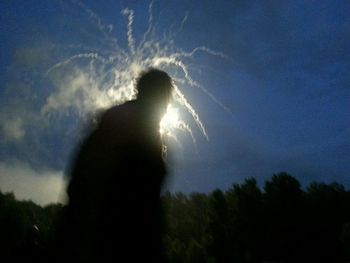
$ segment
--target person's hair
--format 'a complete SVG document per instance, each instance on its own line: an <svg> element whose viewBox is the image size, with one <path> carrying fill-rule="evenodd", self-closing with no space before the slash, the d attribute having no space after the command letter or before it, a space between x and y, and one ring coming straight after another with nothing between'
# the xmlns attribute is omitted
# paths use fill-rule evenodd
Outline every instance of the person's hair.
<svg viewBox="0 0 350 263"><path fill-rule="evenodd" d="M172 80L169 75L165 72L154 68L149 69L149 70L142 72L137 80L136 86L137 90L137 99L139 100L148 101L169 100L170 98L173 86L172 84Z"/></svg>

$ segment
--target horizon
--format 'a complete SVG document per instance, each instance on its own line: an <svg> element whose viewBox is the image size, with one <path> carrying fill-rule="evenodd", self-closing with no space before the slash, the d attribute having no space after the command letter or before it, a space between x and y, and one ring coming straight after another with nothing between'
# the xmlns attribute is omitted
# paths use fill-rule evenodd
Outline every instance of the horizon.
<svg viewBox="0 0 350 263"><path fill-rule="evenodd" d="M314 181L327 183L336 182L350 188L350 93L348 72L350 68L350 15L350 3L345 1L320 1L316 3L300 1L272 2L236 1L171 1L106 1L102 4L91 1L39 1L32 3L14 0L0 3L1 11L0 78L2 85L0 92L0 190L12 191L21 198L32 198L41 204L62 198L70 158L83 133L82 129L93 110L131 98L132 83L140 68L158 63L160 68L169 72L191 107L178 103L179 116L188 129L173 131L177 141L170 140L168 156L169 171L167 191L187 193L198 192L208 193L217 188L224 190L251 177L255 178L260 186L274 174L286 171L298 180L304 188ZM119 87L108 73L114 70L127 91L127 97L119 98Z"/></svg>

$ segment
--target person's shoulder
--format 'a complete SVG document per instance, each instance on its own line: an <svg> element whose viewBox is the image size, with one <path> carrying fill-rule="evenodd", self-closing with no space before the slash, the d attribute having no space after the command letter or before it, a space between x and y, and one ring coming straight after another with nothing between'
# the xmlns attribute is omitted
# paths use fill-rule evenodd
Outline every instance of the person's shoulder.
<svg viewBox="0 0 350 263"><path fill-rule="evenodd" d="M116 105L111 107L105 111L102 115L100 120L100 124L104 124L119 123L123 122L129 119L130 119L131 116L135 114L136 110L137 107L135 102L133 101L129 101L120 105Z"/></svg>
<svg viewBox="0 0 350 263"><path fill-rule="evenodd" d="M136 103L133 101L129 101L122 104L113 106L106 110L104 114L102 115L107 116L124 116L129 114L135 111L136 107Z"/></svg>

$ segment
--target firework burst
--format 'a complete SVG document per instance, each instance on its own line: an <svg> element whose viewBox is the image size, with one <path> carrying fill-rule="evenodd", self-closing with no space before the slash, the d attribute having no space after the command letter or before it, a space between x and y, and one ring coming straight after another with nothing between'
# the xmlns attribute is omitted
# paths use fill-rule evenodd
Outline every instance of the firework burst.
<svg viewBox="0 0 350 263"><path fill-rule="evenodd" d="M133 33L134 11L125 7L121 12L127 20L126 36L127 42L127 48L122 48L118 43L118 39L112 35L113 25L105 25L97 15L80 1L76 3L84 10L110 44L110 50L77 53L55 64L47 72L47 76L61 70L70 65L74 65L73 77L69 78L64 85L48 97L47 102L42 109L45 114L57 109L57 105L69 108L74 107L82 114L134 99L136 95L135 80L142 70L152 67L164 70L173 78L174 92L166 114L161 121L160 133L164 136L177 140L174 130L178 130L188 133L195 144L196 140L191 127L178 112L180 108L184 114L189 114L204 137L209 140L208 135L200 117L192 105L186 98L182 90L186 87L198 88L220 104L211 94L192 78L185 60L192 57L198 52L204 52L211 55L225 57L225 55L203 46L198 47L188 52L183 51L175 46L173 39L169 37L160 41L155 35L154 17L152 13L153 1L149 4L149 12L148 27L138 44ZM188 13L181 23L180 30L186 21ZM73 98L79 97L79 102Z"/></svg>

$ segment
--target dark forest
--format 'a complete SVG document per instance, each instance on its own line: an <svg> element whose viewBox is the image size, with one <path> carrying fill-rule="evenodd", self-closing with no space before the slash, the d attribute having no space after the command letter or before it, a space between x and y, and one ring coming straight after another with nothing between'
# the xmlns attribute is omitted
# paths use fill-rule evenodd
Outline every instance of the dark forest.
<svg viewBox="0 0 350 263"><path fill-rule="evenodd" d="M243 184L234 184L226 191L217 189L209 193L194 193L187 195L180 193L166 193L162 195L165 221L164 243L167 260L172 263L183 262L187 263L208 262L213 263L236 262L347 262L350 258L350 191L340 184L336 183L329 184L314 182L304 188L294 177L286 173L280 173L272 176L260 189L254 178L247 178ZM55 257L54 241L57 234L59 219L65 208L63 204L52 204L42 207L30 201L18 201L12 193L0 193L0 254L5 262L15 262L20 259L29 262L53 262Z"/></svg>

